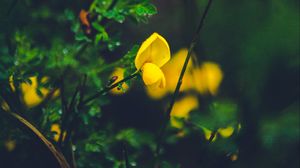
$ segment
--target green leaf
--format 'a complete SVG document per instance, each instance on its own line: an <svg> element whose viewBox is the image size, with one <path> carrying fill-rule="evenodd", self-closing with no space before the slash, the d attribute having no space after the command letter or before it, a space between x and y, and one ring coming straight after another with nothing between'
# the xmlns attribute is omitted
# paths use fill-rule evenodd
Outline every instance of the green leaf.
<svg viewBox="0 0 300 168"><path fill-rule="evenodd" d="M147 5L137 5L135 9L136 14L140 16L149 16L153 15L157 13L156 7L154 5L150 4L145 4Z"/></svg>
<svg viewBox="0 0 300 168"><path fill-rule="evenodd" d="M233 125L237 123L237 105L233 102L228 100L224 100L220 101L221 100L217 101L216 101L211 104L210 105L208 111L201 111L203 112L197 111L193 111L191 114L190 118L189 118L191 122L200 127L205 127L211 130L216 130L219 128L224 128L230 125Z"/></svg>
<svg viewBox="0 0 300 168"><path fill-rule="evenodd" d="M136 130L132 128L128 128L128 129L121 130L116 136L116 139L119 140L125 141L132 146L136 148L140 148L143 145L151 145L153 141L153 137L149 134L145 132L141 132Z"/></svg>
<svg viewBox="0 0 300 168"><path fill-rule="evenodd" d="M105 138L102 133L93 133L85 142L84 148L86 152L100 152L103 150L105 143L104 145L105 139Z"/></svg>
<svg viewBox="0 0 300 168"><path fill-rule="evenodd" d="M122 10L112 9L114 10L110 10L108 11L103 14L106 18L115 20L116 21L120 23L123 23L125 21L125 17L123 13L122 14Z"/></svg>
<svg viewBox="0 0 300 168"><path fill-rule="evenodd" d="M75 35L75 40L78 41L84 41L91 42L91 40L82 32L80 32Z"/></svg>

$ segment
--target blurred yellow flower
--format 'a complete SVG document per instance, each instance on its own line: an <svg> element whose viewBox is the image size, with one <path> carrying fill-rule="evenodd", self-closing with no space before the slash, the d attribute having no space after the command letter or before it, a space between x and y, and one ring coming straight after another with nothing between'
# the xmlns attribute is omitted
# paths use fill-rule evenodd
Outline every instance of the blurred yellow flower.
<svg viewBox="0 0 300 168"><path fill-rule="evenodd" d="M166 40L161 36L157 33L153 33L148 39L146 39L140 47L136 56L135 61L135 66L137 69L142 71L142 77L145 84L146 85L155 88L159 87L160 88L164 88L166 84L165 76L160 68L170 60L170 49L168 44Z"/></svg>
<svg viewBox="0 0 300 168"><path fill-rule="evenodd" d="M185 74L183 78L181 87L180 88L180 92L182 92L190 90L194 90L201 94L207 94L216 95L221 82L223 78L223 73L219 65L213 62L205 61L200 67L193 65L192 60L190 60L187 67ZM188 49L184 48L175 53L171 60L164 65L161 69L164 75L165 75L166 87L162 89L155 89L147 87L146 90L149 97L153 99L159 99L170 93L174 92L176 86L178 81L179 76L185 60L188 53Z"/></svg>
<svg viewBox="0 0 300 168"><path fill-rule="evenodd" d="M226 138L230 137L233 133L234 132L234 128L231 126L229 126L225 128L219 128L217 132L222 136L220 137Z"/></svg>
<svg viewBox="0 0 300 168"><path fill-rule="evenodd" d="M170 114L171 120L170 118L171 124L172 126L176 128L182 128L184 124L177 119L188 119L189 115L190 112L195 109L199 106L197 97L193 96L187 96L177 101L176 101Z"/></svg>
<svg viewBox="0 0 300 168"><path fill-rule="evenodd" d="M213 139L212 142L214 142L216 140L217 136L218 135L219 135L224 138L229 138L234 132L234 128L231 126L230 126L223 128L219 128L216 133L216 134ZM212 131L205 127L201 127L202 129L206 140L209 140L212 134Z"/></svg>
<svg viewBox="0 0 300 168"><path fill-rule="evenodd" d="M59 138L61 134L61 129L59 124L52 124L51 127L50 131L55 133L54 138L53 136L54 141L58 142L59 140ZM63 133L62 141L64 141L64 140L66 136L66 132Z"/></svg>
<svg viewBox="0 0 300 168"><path fill-rule="evenodd" d="M165 74L167 83L166 87L168 91L173 92L174 92L175 88L179 78L181 71L182 68L187 55L188 51L185 47L177 52L167 64L162 67L162 70ZM193 85L192 80L191 71L193 67L192 61L190 59L185 73L180 90L181 91L183 91L191 89Z"/></svg>
<svg viewBox="0 0 300 168"><path fill-rule="evenodd" d="M123 68L115 68L115 69L110 76L111 79L116 78L114 82L111 84L114 84L120 81L124 78L125 69ZM126 92L129 88L129 86L125 82L121 84L121 87L116 87L110 90L110 93L116 95L120 95Z"/></svg>
<svg viewBox="0 0 300 168"><path fill-rule="evenodd" d="M220 84L223 78L223 74L218 64L211 62L204 62L201 66L193 70L193 76L195 85L195 89L201 94L205 94L209 93L213 95L216 95Z"/></svg>
<svg viewBox="0 0 300 168"><path fill-rule="evenodd" d="M16 141L14 140L6 140L4 143L4 145L7 151L10 152L11 152L15 149L16 145Z"/></svg>
<svg viewBox="0 0 300 168"><path fill-rule="evenodd" d="M22 100L25 105L29 108L35 107L36 106L40 104L47 96L50 92L50 91L48 88L38 86L38 80L37 76L33 76L28 79L32 82L30 83L28 83L24 82L20 84L20 88L22 95ZM17 90L16 89L13 82L13 76L10 76L9 79L10 86L12 90L13 91ZM60 92L57 88L53 93L52 98L59 96ZM48 77L43 77L40 82L42 83L46 83L49 79ZM37 93L37 91L38 87L39 87L39 91L41 92L42 96Z"/></svg>

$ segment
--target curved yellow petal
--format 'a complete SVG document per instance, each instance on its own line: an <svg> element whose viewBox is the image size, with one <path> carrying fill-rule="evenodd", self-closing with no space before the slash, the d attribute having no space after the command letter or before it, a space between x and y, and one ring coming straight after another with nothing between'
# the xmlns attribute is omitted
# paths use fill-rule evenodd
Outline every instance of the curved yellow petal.
<svg viewBox="0 0 300 168"><path fill-rule="evenodd" d="M168 62L161 68L165 75L167 83L166 84L167 89L171 92L173 92L174 91L180 75L181 70L183 66L185 59L187 55L188 51L186 48L182 48L184 49L180 49L177 53L176 52L170 61ZM180 90L181 91L185 91L193 88L193 78L191 74L191 70L193 66L192 61L190 60L185 74L183 78L182 83Z"/></svg>
<svg viewBox="0 0 300 168"><path fill-rule="evenodd" d="M49 90L44 88L41 88L40 91L41 92L43 96L38 95L36 88L31 88L33 89L27 90L27 91L23 93L23 100L25 105L29 108L35 107L36 106L40 104L44 99L49 92Z"/></svg>
<svg viewBox="0 0 300 168"><path fill-rule="evenodd" d="M143 42L138 51L137 55L135 59L135 65L138 70L142 68L142 66L146 63L152 63L158 66L158 67L162 67L164 64L170 60L170 50L169 46L167 42L162 36L157 33L153 33L150 37Z"/></svg>
<svg viewBox="0 0 300 168"><path fill-rule="evenodd" d="M176 128L180 128L184 125L181 122L176 119L176 118L180 118L187 119L189 115L190 112L195 109L198 108L199 104L198 105L198 100L196 96L187 96L178 101L176 101L170 114L171 118L171 125Z"/></svg>
<svg viewBox="0 0 300 168"><path fill-rule="evenodd" d="M225 128L220 128L218 129L218 133L224 138L228 138L229 137L233 134L234 130L234 128L230 126L229 126Z"/></svg>
<svg viewBox="0 0 300 168"><path fill-rule="evenodd" d="M170 119L170 123L172 127L179 129L183 128L183 122L179 121L176 117L171 117Z"/></svg>
<svg viewBox="0 0 300 168"><path fill-rule="evenodd" d="M59 124L52 124L50 130L50 131L55 133L54 138L53 136L54 141L58 142L59 140L59 138L61 134L61 129ZM64 141L66 134L66 132L64 132L62 139Z"/></svg>
<svg viewBox="0 0 300 168"><path fill-rule="evenodd" d="M22 93L23 97L23 101L25 105L29 108L36 106L42 102L46 96L50 91L49 89L45 88L44 87L39 89L43 96L40 96L37 92L38 84L38 80L36 76L35 76L28 78L31 80L31 84L29 83L21 83L20 86ZM45 83L48 79L47 77L43 77L41 82Z"/></svg>
<svg viewBox="0 0 300 168"><path fill-rule="evenodd" d="M28 79L32 82L30 83L28 83L24 82L20 84L21 91L24 93L32 89L36 89L38 86L37 76L33 76Z"/></svg>
<svg viewBox="0 0 300 168"><path fill-rule="evenodd" d="M199 104L198 105L198 100L196 96L187 96L177 101L176 101L170 114L172 116L178 117L181 118L187 118L190 111L197 108Z"/></svg>
<svg viewBox="0 0 300 168"><path fill-rule="evenodd" d="M117 77L117 78L112 84L116 83L122 80L123 78L124 80L124 76L125 70L124 68L115 68L115 69L110 76L110 78ZM125 83L122 83L122 88L116 87L111 90L110 91L111 94L118 95L124 94L129 88L130 87L126 84L128 83L123 82Z"/></svg>
<svg viewBox="0 0 300 168"><path fill-rule="evenodd" d="M160 87L160 88L164 88L166 84L166 80L163 73L160 68L156 65L152 63L145 63L142 68L142 76L144 83L148 86L155 88Z"/></svg>
<svg viewBox="0 0 300 168"><path fill-rule="evenodd" d="M200 68L197 68L193 70L194 81L195 83L195 88L199 93L204 94L209 93L213 95L216 95L218 91L218 89L223 78L223 73L221 69L218 64L211 62L204 62Z"/></svg>
<svg viewBox="0 0 300 168"><path fill-rule="evenodd" d="M165 86L165 88L156 88L146 87L145 90L146 88L146 92L149 97L155 100L161 99L163 97L167 94L167 90Z"/></svg>

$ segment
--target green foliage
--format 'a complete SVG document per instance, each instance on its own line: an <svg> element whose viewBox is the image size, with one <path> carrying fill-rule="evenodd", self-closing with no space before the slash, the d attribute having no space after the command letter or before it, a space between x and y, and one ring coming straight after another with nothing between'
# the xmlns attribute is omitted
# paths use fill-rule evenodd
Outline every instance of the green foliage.
<svg viewBox="0 0 300 168"><path fill-rule="evenodd" d="M156 31L166 35L172 52L189 43L195 28L194 22L198 22L200 14L207 1L181 1L176 2L154 1L155 5L149 0L102 0L82 1L76 0L39 2L35 0L17 1L2 0L0 6L0 162L5 167L56 167L57 162L38 137L34 135L24 126L8 115L8 111L21 115L39 130L66 158L70 164L75 163L78 168L114 168L125 167L126 152L131 167L152 167L155 157L155 152L163 114L169 101L148 101L140 90L141 86L134 87L126 96L113 96L106 91L112 71L118 67L125 68L124 78L136 72L134 61L141 41L147 35L143 33ZM205 60L218 62L223 72L224 76L218 95L199 95L199 109L192 111L188 118L177 118L185 126L180 129L167 126L166 135L162 141L161 168L200 167L249 167L249 163L256 163L250 167L299 167L298 159L299 151L294 147L299 145L299 28L299 3L294 0L290 1L271 0L257 1L238 1L231 3L224 1L215 1L205 23L199 44L195 50L198 55L199 66ZM224 139L218 132L216 141L208 142L203 131L203 126L213 132L229 126L234 127L234 134ZM27 91L21 84L34 85L29 77L37 77L37 86L28 97L34 99L44 99L35 107L27 107L24 98ZM59 141L54 140L54 135L59 135L59 131L51 129L53 124L58 124L67 136ZM157 13L156 4L162 11L158 17L149 23L150 18ZM229 159L232 153L240 155L238 162ZM44 94L43 89L50 91L58 90L57 95ZM95 94L100 94L89 103L82 103ZM12 141L16 143L14 149L10 151L8 145ZM80 13L83 9L86 13L86 20L82 20ZM127 80L126 85L134 86L133 81ZM43 77L49 78L48 82L42 82ZM124 90L120 83L117 88ZM193 90L186 94L195 94Z"/></svg>
<svg viewBox="0 0 300 168"><path fill-rule="evenodd" d="M116 135L116 139L120 141L124 141L128 143L131 146L137 149L139 149L144 145L148 145L154 147L153 140L153 136L150 134L145 132L141 132L134 129L125 129L121 131Z"/></svg>
<svg viewBox="0 0 300 168"><path fill-rule="evenodd" d="M237 124L237 115L238 109L237 105L233 102L229 100L218 100L216 101L211 103L207 111L195 111L191 113L190 121L196 125L200 127L205 127L211 130L216 130L219 128L224 128L229 126L233 126Z"/></svg>

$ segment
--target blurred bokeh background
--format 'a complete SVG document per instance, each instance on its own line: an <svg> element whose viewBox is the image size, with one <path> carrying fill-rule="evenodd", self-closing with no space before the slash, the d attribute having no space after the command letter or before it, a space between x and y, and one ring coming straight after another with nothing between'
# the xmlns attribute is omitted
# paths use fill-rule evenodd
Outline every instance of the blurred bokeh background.
<svg viewBox="0 0 300 168"><path fill-rule="evenodd" d="M208 145L201 131L191 131L186 135L173 142L172 138L165 138L166 142L163 157L171 162L180 164L182 168L217 167L250 168L254 167L295 168L299 167L299 73L299 44L300 30L299 23L300 17L298 0L283 1L279 0L233 0L229 1L213 0L213 2L200 35L200 39L195 48L194 54L199 66L206 62L212 62L218 66L222 72L222 79L218 85L218 90L216 94L181 93L180 98L184 97L188 94L196 95L199 106L193 113L200 113L210 108L212 104L220 102L226 105L219 108L234 108L235 123L241 126L240 130L232 137L215 141ZM151 34L157 32L165 37L169 43L172 55L176 53L181 49L189 47L199 21L207 2L203 0L153 0L152 2L157 8L158 13L150 18L148 24L137 24L126 20L123 24L115 23L114 28L121 29L121 46L114 51L107 54L106 61L111 62L120 58L135 44L139 44ZM50 47L56 38L72 45L75 37L70 30L70 24L63 22L62 16L67 8L77 14L82 8L86 8L90 2L86 1L38 1L32 0L18 1L8 16L7 12L11 6L12 1L2 0L0 5L1 17L0 38L3 44L13 34L17 31L27 32L36 44L46 47ZM108 94L109 103L101 107L101 118L97 120L99 128L108 123L114 121L114 131L125 129L136 129L156 135L161 125L162 115L170 101L171 93L159 99L151 99L141 82L134 82L126 93L121 95ZM19 163L33 167L34 163L51 163L51 158L43 146L27 139L22 142L17 142L14 150L8 150L5 142L0 148L0 167L21 167ZM180 131L171 129L167 136L171 137ZM1 138L8 137L7 132L0 130ZM29 151L27 156L18 155L25 149ZM149 151L143 150L144 157L149 156ZM7 127L15 127L12 123L6 122ZM213 118L208 118L204 122L214 122ZM136 150L130 149L129 153L133 154Z"/></svg>

